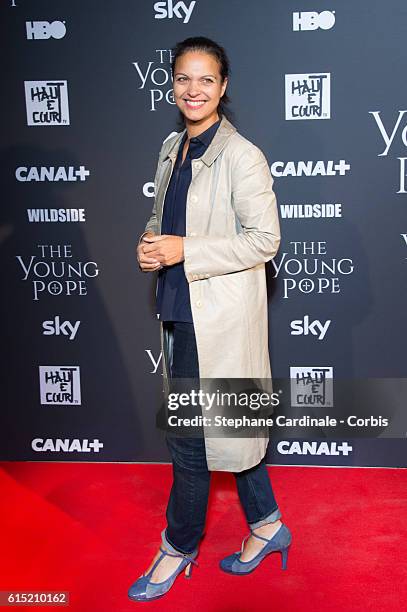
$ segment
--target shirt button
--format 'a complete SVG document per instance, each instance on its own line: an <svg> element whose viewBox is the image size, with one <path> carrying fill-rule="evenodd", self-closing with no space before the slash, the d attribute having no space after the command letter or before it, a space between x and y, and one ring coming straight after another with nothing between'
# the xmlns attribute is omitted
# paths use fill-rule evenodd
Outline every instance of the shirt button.
<svg viewBox="0 0 407 612"><path fill-rule="evenodd" d="M194 203L195 203L199 200L198 199L197 195L193 194L192 196L191 194L190 201Z"/></svg>

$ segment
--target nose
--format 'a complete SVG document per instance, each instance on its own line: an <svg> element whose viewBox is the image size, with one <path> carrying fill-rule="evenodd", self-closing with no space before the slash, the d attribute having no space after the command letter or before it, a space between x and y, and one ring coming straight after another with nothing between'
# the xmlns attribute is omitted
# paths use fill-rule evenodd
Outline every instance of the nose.
<svg viewBox="0 0 407 612"><path fill-rule="evenodd" d="M192 97L199 95L200 91L198 83L192 80L190 80L188 90L188 94Z"/></svg>

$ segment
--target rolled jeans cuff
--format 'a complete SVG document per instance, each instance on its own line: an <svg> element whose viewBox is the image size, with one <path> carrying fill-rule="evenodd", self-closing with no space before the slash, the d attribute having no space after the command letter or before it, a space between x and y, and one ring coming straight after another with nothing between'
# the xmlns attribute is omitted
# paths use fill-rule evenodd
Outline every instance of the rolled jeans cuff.
<svg viewBox="0 0 407 612"><path fill-rule="evenodd" d="M255 529L264 525L270 523L277 521L282 515L278 507L276 510L275 510L264 518L254 523L249 523L249 528L250 526L251 530Z"/></svg>
<svg viewBox="0 0 407 612"><path fill-rule="evenodd" d="M186 553L186 552L177 549L168 541L166 533L166 529L164 529L161 533L162 538L162 542L165 547L170 553L179 555L180 554L187 556L193 555L195 551Z"/></svg>

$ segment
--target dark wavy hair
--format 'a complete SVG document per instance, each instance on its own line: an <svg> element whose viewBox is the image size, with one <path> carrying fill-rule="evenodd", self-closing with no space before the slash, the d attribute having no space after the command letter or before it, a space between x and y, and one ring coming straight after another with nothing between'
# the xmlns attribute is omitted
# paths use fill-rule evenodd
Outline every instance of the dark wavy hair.
<svg viewBox="0 0 407 612"><path fill-rule="evenodd" d="M174 78L176 60L184 54L191 51L195 51L207 53L213 56L217 61L219 65L219 71L221 76L222 82L230 75L230 63L228 57L224 48L214 41L205 37L199 36L197 37L190 37L176 44L172 51L173 55L171 65L172 78ZM225 91L218 105L217 110L219 117L225 116L230 121L234 124L235 120L234 113L229 109L230 99ZM185 128L185 117L179 109L179 113L177 123L177 127Z"/></svg>

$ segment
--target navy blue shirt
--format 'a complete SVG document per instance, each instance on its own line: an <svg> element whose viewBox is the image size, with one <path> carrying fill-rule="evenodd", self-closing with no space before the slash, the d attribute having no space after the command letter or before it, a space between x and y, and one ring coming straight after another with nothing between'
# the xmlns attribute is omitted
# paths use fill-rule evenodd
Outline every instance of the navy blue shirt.
<svg viewBox="0 0 407 612"><path fill-rule="evenodd" d="M180 144L177 157L167 190L165 198L161 230L161 234L186 236L186 203L188 190L192 179L191 159L196 159L203 155L213 138L220 124L220 119L199 135L191 138L185 160L182 164L182 154L184 145L188 135L185 133ZM162 268L158 273L158 281L156 303L156 309L157 317L162 321L177 321L193 323L188 283L185 275L183 261L173 265Z"/></svg>

